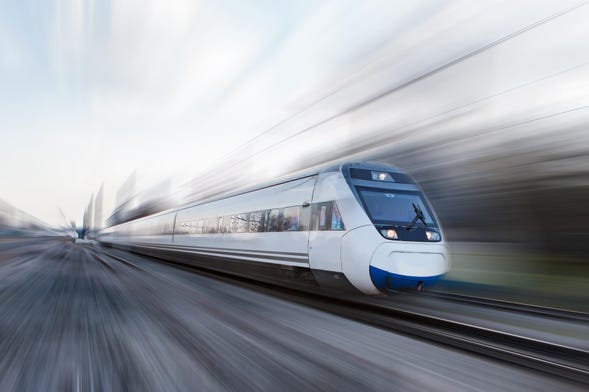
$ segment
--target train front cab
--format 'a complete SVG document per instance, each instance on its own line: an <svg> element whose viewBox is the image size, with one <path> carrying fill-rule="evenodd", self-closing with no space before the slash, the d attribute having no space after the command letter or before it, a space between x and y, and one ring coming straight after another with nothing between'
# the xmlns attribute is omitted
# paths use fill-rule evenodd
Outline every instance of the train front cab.
<svg viewBox="0 0 589 392"><path fill-rule="evenodd" d="M450 269L450 262L446 245L435 214L419 188L410 177L389 166L368 164L350 164L342 166L342 173L353 196L357 211L352 211L351 203L344 200L338 201L348 214L344 215L344 220L351 216L350 223L355 223L342 239L341 249L342 271L351 283L361 291L368 294L408 288L418 288L430 284L441 278Z"/></svg>

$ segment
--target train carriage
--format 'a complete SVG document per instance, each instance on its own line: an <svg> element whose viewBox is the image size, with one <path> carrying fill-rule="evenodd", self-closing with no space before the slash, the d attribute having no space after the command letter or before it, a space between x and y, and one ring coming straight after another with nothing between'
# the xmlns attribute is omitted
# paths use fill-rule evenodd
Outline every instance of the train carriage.
<svg viewBox="0 0 589 392"><path fill-rule="evenodd" d="M302 288L318 288L329 291L359 291L366 294L377 294L386 290L421 286L439 279L449 270L450 262L444 237L434 212L416 183L408 176L391 166L371 163L346 163L316 170L253 189L225 195L108 228L99 233L99 241L114 246L126 247L137 252L279 284Z"/></svg>

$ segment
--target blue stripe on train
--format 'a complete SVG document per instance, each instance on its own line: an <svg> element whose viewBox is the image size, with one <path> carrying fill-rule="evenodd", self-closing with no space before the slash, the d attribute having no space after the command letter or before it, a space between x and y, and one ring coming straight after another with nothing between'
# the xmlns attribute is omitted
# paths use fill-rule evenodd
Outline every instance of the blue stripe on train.
<svg viewBox="0 0 589 392"><path fill-rule="evenodd" d="M400 275L388 272L370 265L370 275L373 283L377 288L382 290L387 289L396 289L416 287L419 281L423 282L423 284L431 283L441 278L443 274L434 276L424 277L419 277Z"/></svg>

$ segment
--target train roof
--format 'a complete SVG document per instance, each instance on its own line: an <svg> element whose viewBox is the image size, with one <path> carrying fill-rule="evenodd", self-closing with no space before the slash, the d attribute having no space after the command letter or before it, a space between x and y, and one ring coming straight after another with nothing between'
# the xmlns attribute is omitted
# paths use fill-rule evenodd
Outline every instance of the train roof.
<svg viewBox="0 0 589 392"><path fill-rule="evenodd" d="M263 182L250 186L231 191L226 192L196 200L177 207L174 207L164 211L137 219L137 221L152 218L174 212L183 210L203 204L228 198L248 193L304 178L310 177L324 173L335 172L340 172L348 168L355 168L369 170L384 170L401 173L402 171L392 165L376 162L354 162L342 162L334 164L322 165L292 173L278 178L271 181Z"/></svg>
<svg viewBox="0 0 589 392"><path fill-rule="evenodd" d="M317 166L312 168L303 170L283 176L271 181L264 182L247 187L198 200L176 209L180 210L188 208L213 201L220 200L239 195L267 188L277 185L305 178L324 173L335 172L340 172L346 168L355 168L371 170L386 170L394 172L402 172L397 168L388 164L373 162L345 162L341 163Z"/></svg>

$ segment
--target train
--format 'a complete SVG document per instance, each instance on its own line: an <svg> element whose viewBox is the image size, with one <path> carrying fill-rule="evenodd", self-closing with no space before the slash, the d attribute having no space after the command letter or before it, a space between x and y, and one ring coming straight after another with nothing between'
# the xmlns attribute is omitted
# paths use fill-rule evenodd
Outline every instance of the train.
<svg viewBox="0 0 589 392"><path fill-rule="evenodd" d="M375 295L405 289L419 290L443 277L449 271L451 262L446 241L437 216L420 188L413 178L395 167L386 164L366 162L347 162L323 167L256 187L214 197L104 229L97 236L98 241L107 246L122 248L150 256L288 287L334 293L342 292Z"/></svg>

